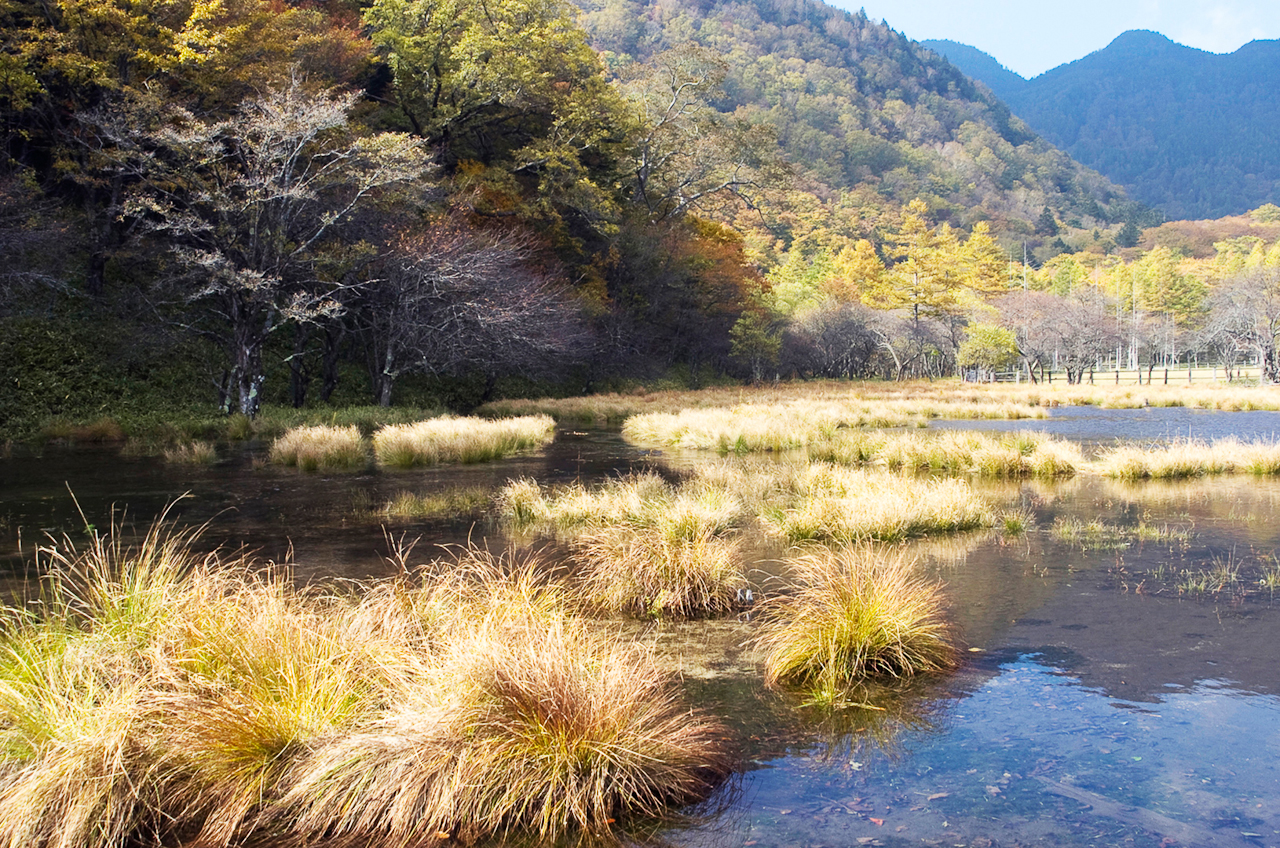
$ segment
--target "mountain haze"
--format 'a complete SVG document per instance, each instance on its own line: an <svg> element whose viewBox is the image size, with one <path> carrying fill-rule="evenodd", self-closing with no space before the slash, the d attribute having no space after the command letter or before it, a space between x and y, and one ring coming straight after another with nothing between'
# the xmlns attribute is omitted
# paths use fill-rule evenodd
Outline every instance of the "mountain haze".
<svg viewBox="0 0 1280 848"><path fill-rule="evenodd" d="M1280 41L1253 41L1231 54L1219 55L1178 44L1155 32L1133 31L1124 33L1103 49L1022 83L981 50L949 42L925 42L998 95L1036 131L1080 161L1130 189L1132 197L1163 210L1169 218L1208 218L1240 213L1280 198L1280 47Z"/></svg>

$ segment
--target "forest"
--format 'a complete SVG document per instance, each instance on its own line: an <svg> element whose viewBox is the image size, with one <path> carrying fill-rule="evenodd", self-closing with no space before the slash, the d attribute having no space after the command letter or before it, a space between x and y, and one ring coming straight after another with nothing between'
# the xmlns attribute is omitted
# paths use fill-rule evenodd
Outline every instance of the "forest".
<svg viewBox="0 0 1280 848"><path fill-rule="evenodd" d="M785 376L934 377L971 367L1079 370L1108 356L1134 364L1248 357L1273 364L1278 314L1264 321L1280 257L1274 235L1236 235L1201 257L1180 247L1136 245L1160 217L1035 135L996 99L941 58L883 25L806 0L698 4L681 0L611 0L581 9L558 0L509 0L496 9L470 0L342 0L294 5L256 0L202 0L192 3L8 0L0 29L0 431L19 435L52 418L88 418L121 410L212 406L252 418L263 405L436 403L463 410L502 395L583 392L663 380L686 384Z"/></svg>

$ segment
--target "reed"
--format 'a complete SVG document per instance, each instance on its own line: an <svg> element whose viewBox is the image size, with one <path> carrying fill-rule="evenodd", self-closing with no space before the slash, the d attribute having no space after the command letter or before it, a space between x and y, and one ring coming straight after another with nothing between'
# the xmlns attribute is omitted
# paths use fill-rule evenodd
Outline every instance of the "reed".
<svg viewBox="0 0 1280 848"><path fill-rule="evenodd" d="M409 424L391 425L382 428L373 437L374 449L378 462L387 467L404 468L442 463L470 463L496 460L522 450L546 445L554 439L554 419L541 415L492 421L480 418L444 417Z"/></svg>
<svg viewBox="0 0 1280 848"><path fill-rule="evenodd" d="M899 678L949 669L958 658L944 614L944 601L940 585L916 574L912 562L901 555L887 556L866 547L848 547L835 552L823 551L803 556L790 563L793 584L789 590L770 597L762 604L760 630L754 645L763 654L769 685L802 687L820 701L836 701L853 686L868 678Z"/></svg>
<svg viewBox="0 0 1280 848"><path fill-rule="evenodd" d="M274 442L270 450L271 461L278 464L297 467L305 471L354 469L364 467L368 461L367 445L356 425L338 426L317 425L297 427L287 431Z"/></svg>

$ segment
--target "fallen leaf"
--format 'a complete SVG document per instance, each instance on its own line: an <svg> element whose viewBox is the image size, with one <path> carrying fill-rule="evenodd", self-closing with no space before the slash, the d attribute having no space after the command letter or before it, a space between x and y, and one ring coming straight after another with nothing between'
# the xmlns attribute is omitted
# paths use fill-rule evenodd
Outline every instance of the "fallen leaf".
<svg viewBox="0 0 1280 848"><path fill-rule="evenodd" d="M882 826L884 823L884 819L877 818L873 817L869 817L870 821L877 826Z"/></svg>

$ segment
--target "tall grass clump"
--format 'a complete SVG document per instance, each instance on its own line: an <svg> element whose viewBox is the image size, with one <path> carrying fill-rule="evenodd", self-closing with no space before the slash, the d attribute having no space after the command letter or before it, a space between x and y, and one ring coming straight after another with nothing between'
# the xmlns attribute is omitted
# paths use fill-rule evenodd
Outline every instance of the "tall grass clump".
<svg viewBox="0 0 1280 848"><path fill-rule="evenodd" d="M529 831L550 841L578 830L607 831L616 819L653 816L708 795L729 769L722 728L685 706L673 679L648 655L576 616L558 579L539 564L473 551L379 584L299 591L280 569L259 570L252 561L192 554L193 535L158 526L135 546L96 536L83 553L65 547L44 556L51 575L40 601L23 610L5 610L0 631L0 845L52 848L105 848L154 842L222 847L266 840L294 844L324 837L405 845L436 841L440 832L479 838Z"/></svg>
<svg viewBox="0 0 1280 848"><path fill-rule="evenodd" d="M1036 433L1024 432L992 435L971 431L946 430L939 432L907 432L890 435L877 432L841 430L828 440L811 444L807 453L812 460L832 462L843 465L863 465L877 463L893 470L910 471L931 471L999 478L1036 477L1062 477L1074 475L1084 466L1084 458L1077 444Z"/></svg>
<svg viewBox="0 0 1280 848"><path fill-rule="evenodd" d="M289 430L275 440L270 451L271 462L296 467L305 471L353 469L363 467L368 461L367 446L358 427L317 425L297 427Z"/></svg>
<svg viewBox="0 0 1280 848"><path fill-rule="evenodd" d="M583 591L589 601L607 610L651 617L677 616L692 617L718 614L742 607L742 595L748 584L743 567L739 540L719 537L705 529L692 534L669 535L624 525L599 530L578 539L574 545L575 557L582 565Z"/></svg>
<svg viewBox="0 0 1280 848"><path fill-rule="evenodd" d="M182 443L163 449L162 454L166 463L177 465L211 465L216 464L218 457L216 447L210 442L197 440Z"/></svg>
<svg viewBox="0 0 1280 848"><path fill-rule="evenodd" d="M389 425L379 430L373 437L374 449L378 462L387 467L404 468L442 463L471 463L495 460L519 451L548 444L554 437L554 421L550 416L538 415L496 420L467 417L444 417L408 424Z"/></svg>
<svg viewBox="0 0 1280 848"><path fill-rule="evenodd" d="M466 627L448 642L419 689L366 729L323 745L298 773L281 805L283 821L307 837L376 837L398 846L432 835L469 839L524 830L549 841L573 832L608 833L616 821L662 815L669 808L705 798L730 770L720 742L724 729L683 705L670 675L660 671L646 654L567 618L541 626Z"/></svg>
<svg viewBox="0 0 1280 848"><path fill-rule="evenodd" d="M769 685L802 687L817 700L831 702L865 679L900 678L949 669L958 657L945 616L941 586L915 573L912 562L901 555L886 556L863 546L809 554L791 562L793 587L766 600L761 610L761 626L755 645L763 653Z"/></svg>
<svg viewBox="0 0 1280 848"><path fill-rule="evenodd" d="M738 540L727 537L745 517L743 504L734 494L717 485L697 480L675 488L654 474L636 474L590 489L577 484L547 491L529 479L514 481L503 488L498 501L509 525L518 530L535 529L554 532L570 540L575 560L581 567L584 594L592 604L608 610L646 616L698 616L723 612L740 606L739 595L747 586Z"/></svg>
<svg viewBox="0 0 1280 848"><path fill-rule="evenodd" d="M1253 474L1259 476L1270 476L1280 473L1280 444L1269 442L1242 442L1232 437L1214 442L1188 440L1162 446L1150 447L1123 445L1110 449L1098 459L1098 468L1104 475L1123 480L1155 479L1170 480L1233 474Z"/></svg>

